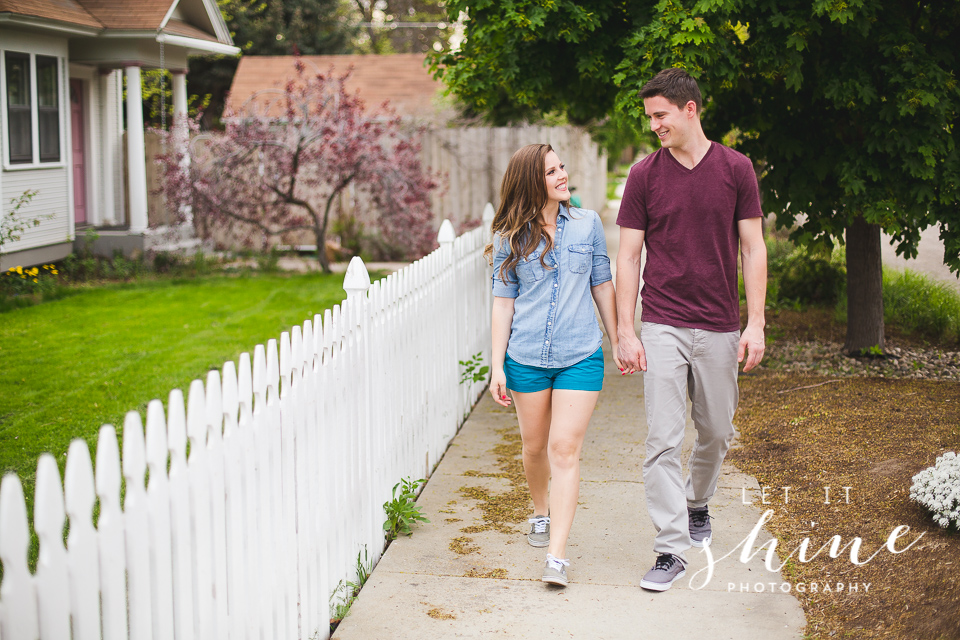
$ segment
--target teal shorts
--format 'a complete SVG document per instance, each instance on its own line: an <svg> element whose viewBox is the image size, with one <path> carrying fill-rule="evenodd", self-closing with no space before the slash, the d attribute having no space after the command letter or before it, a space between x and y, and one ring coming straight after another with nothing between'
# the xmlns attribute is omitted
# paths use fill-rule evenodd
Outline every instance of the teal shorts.
<svg viewBox="0 0 960 640"><path fill-rule="evenodd" d="M522 393L536 392L551 388L557 389L593 391L601 391L604 373L604 364L602 348L598 348L592 355L570 366L555 368L547 368L525 365L515 362L509 355L505 355L504 370L508 389Z"/></svg>

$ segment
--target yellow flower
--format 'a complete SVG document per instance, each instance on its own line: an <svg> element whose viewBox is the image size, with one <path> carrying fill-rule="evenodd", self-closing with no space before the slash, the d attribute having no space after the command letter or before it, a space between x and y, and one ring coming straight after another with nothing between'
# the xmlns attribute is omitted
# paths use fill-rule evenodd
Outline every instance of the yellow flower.
<svg viewBox="0 0 960 640"><path fill-rule="evenodd" d="M58 274L58 270L54 269L53 268L52 273L53 275L57 275Z"/></svg>
<svg viewBox="0 0 960 640"><path fill-rule="evenodd" d="M22 266L18 266L17 265L16 270L17 273L22 275L23 271Z"/></svg>
<svg viewBox="0 0 960 640"><path fill-rule="evenodd" d="M33 269L28 270L28 275L35 276L39 274L39 269L35 267Z"/></svg>
<svg viewBox="0 0 960 640"><path fill-rule="evenodd" d="M36 282L34 283L38 282L38 279L37 278L33 278L33 282Z"/></svg>

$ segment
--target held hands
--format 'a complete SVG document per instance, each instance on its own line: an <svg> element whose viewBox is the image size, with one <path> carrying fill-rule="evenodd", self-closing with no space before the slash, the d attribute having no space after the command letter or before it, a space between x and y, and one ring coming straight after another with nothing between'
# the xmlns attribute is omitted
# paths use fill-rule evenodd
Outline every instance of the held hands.
<svg viewBox="0 0 960 640"><path fill-rule="evenodd" d="M614 347L615 361L623 375L635 373L637 371L647 371L647 365L644 348L639 338L635 335L631 336L620 336L618 344Z"/></svg>
<svg viewBox="0 0 960 640"><path fill-rule="evenodd" d="M489 389L495 402L500 405L506 407L511 407L511 399L507 394L507 390L505 374L502 367L493 369Z"/></svg>
<svg viewBox="0 0 960 640"><path fill-rule="evenodd" d="M761 362L765 349L765 343L763 329L760 327L748 325L741 335L738 351L738 363L743 362L746 354L746 362L743 368L744 373L748 372Z"/></svg>

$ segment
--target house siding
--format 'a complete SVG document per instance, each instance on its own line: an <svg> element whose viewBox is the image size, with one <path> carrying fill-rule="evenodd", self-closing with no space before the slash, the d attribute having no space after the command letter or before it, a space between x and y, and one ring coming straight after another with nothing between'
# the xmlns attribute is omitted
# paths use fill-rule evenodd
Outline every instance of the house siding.
<svg viewBox="0 0 960 640"><path fill-rule="evenodd" d="M68 171L66 167L4 172L0 199L4 215L11 210L11 199L17 198L29 189L37 192L31 201L20 209L21 217L30 218L41 216L39 227L30 227L28 232L23 233L19 241L3 245L3 252L8 253L72 240L70 218Z"/></svg>
<svg viewBox="0 0 960 640"><path fill-rule="evenodd" d="M3 252L8 253L61 243L72 240L72 209L70 201L70 191L69 162L65 155L70 151L64 140L69 131L66 88L66 71L62 62L67 54L67 43L65 39L4 29L0 29L0 50L58 57L61 61L60 94L60 115L61 161L47 166L42 165L35 168L15 168L8 170L0 170L0 209L5 214L12 209L11 200L19 197L27 190L38 192L31 202L20 209L22 216L28 218L40 216L40 226L31 227L22 234L21 240L3 245ZM0 114L0 148L6 154L6 140L7 132L5 114Z"/></svg>

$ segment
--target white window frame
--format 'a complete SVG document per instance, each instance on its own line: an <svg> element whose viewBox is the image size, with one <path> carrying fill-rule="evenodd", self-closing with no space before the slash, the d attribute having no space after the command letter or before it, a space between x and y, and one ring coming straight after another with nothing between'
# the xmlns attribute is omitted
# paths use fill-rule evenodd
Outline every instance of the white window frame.
<svg viewBox="0 0 960 640"><path fill-rule="evenodd" d="M29 70L31 81L31 146L32 162L11 163L9 155L9 139L6 80L6 54L8 50L0 50L0 102L0 140L2 140L2 165L4 171L16 171L67 167L69 162L66 156L65 137L66 132L64 84L65 72L65 57L55 55L10 49L9 52L29 56ZM38 84L36 59L37 55L56 59L58 98L58 141L60 152L58 161L40 161Z"/></svg>

